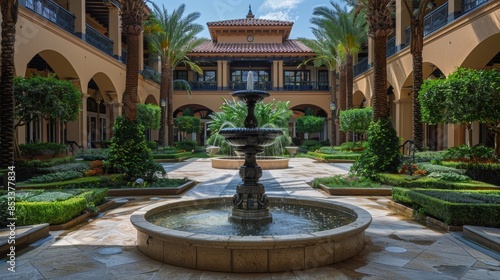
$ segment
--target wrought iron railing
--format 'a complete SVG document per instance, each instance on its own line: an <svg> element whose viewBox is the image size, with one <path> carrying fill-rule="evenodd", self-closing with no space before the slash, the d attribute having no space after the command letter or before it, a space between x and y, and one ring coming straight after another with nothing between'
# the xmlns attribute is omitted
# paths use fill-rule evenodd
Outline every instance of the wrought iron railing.
<svg viewBox="0 0 500 280"><path fill-rule="evenodd" d="M246 82L238 81L229 81L228 88L229 86L229 90L233 91L238 90L244 90L248 87ZM258 81L254 82L254 89L257 90L272 90L272 81Z"/></svg>
<svg viewBox="0 0 500 280"><path fill-rule="evenodd" d="M74 33L75 25L75 16L52 0L20 0L19 4L31 10L52 22L59 26L70 33Z"/></svg>
<svg viewBox="0 0 500 280"><path fill-rule="evenodd" d="M462 5L462 10L464 14L487 2L490 0L463 0Z"/></svg>
<svg viewBox="0 0 500 280"><path fill-rule="evenodd" d="M108 38L92 27L90 25L86 24L86 28L85 41L102 51L110 55L113 55L113 41Z"/></svg>
<svg viewBox="0 0 500 280"><path fill-rule="evenodd" d="M283 90L288 91L325 91L329 90L329 87L328 82L310 81L305 81L301 82L285 82L284 85Z"/></svg>
<svg viewBox="0 0 500 280"><path fill-rule="evenodd" d="M439 7L435 10L428 14L424 17L424 36L426 36L431 33L435 31L443 26L447 24L448 18L448 3L445 3Z"/></svg>
<svg viewBox="0 0 500 280"><path fill-rule="evenodd" d="M370 68L368 62L368 57L365 57L356 64L354 65L353 72L354 77L355 77L365 72Z"/></svg>
<svg viewBox="0 0 500 280"><path fill-rule="evenodd" d="M214 91L218 90L217 82L213 81L191 81L189 82L188 82L191 88L191 90L200 91Z"/></svg>
<svg viewBox="0 0 500 280"><path fill-rule="evenodd" d="M390 38L392 39L387 40L386 45L386 57L389 57L396 53L396 38L394 37Z"/></svg>
<svg viewBox="0 0 500 280"><path fill-rule="evenodd" d="M406 27L404 32L405 34L405 47L410 45L411 39L411 27L409 26L407 27Z"/></svg>

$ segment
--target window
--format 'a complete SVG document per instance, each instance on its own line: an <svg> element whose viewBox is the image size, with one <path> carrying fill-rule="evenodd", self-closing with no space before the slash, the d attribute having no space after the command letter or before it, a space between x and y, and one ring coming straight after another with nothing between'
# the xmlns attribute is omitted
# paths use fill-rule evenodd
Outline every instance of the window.
<svg viewBox="0 0 500 280"><path fill-rule="evenodd" d="M188 81L188 72L185 70L175 70L173 75L173 79L176 80L183 80Z"/></svg>
<svg viewBox="0 0 500 280"><path fill-rule="evenodd" d="M268 70L252 70L255 84L254 85L254 89L263 90L270 90L270 74ZM231 73L232 90L241 90L246 89L246 83L248 75L249 70L232 70Z"/></svg>
<svg viewBox="0 0 500 280"><path fill-rule="evenodd" d="M216 71L214 70L205 70L204 69L203 74L196 73L196 78L195 76L196 81L203 82L203 81L208 82L212 82L216 83L217 82L216 77Z"/></svg>
<svg viewBox="0 0 500 280"><path fill-rule="evenodd" d="M309 81L310 81L310 72L307 70L287 70L285 71L284 72L284 86L285 90L301 90L312 89L312 86Z"/></svg>
<svg viewBox="0 0 500 280"><path fill-rule="evenodd" d="M329 79L328 74L328 70L319 70L318 73L318 89L321 90L328 90L329 86L329 82L328 84Z"/></svg>

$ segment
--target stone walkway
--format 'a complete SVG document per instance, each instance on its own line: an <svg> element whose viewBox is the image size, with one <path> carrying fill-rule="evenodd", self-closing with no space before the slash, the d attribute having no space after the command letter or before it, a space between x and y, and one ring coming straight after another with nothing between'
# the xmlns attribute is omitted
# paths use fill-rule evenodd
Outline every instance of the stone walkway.
<svg viewBox="0 0 500 280"><path fill-rule="evenodd" d="M32 245L26 249L16 253L16 273L9 272L7 263L3 262L0 267L0 279L185 279L197 279L201 280L218 279L365 279L500 279L500 270L499 261L477 246L463 241L460 233L451 233L425 226L398 215L386 208L387 197L331 197L309 187L306 183L317 177L330 176L334 174L345 174L349 164L331 164L317 163L309 159L295 158L290 161L290 169L265 171L261 181L266 187L268 194L327 198L352 204L366 209L374 218L366 233L367 246L361 254L343 262L320 268L279 273L235 274L201 271L176 267L152 260L141 254L135 247L136 232L129 220L130 214L142 207L162 199L179 199L179 197L128 197L128 202L87 223L66 231L51 232L51 236ZM236 182L240 181L237 170L217 170L211 168L209 159L193 159L182 163L164 164L170 177L186 177L203 182L183 195L195 198L226 195L233 195Z"/></svg>

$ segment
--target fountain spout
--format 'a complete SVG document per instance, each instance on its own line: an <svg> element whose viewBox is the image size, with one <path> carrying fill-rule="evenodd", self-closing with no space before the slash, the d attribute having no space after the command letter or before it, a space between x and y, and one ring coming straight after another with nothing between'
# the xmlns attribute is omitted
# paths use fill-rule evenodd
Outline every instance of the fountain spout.
<svg viewBox="0 0 500 280"><path fill-rule="evenodd" d="M250 91L254 90L254 79L253 72L251 71L249 71L247 77L247 84L246 88L249 92Z"/></svg>

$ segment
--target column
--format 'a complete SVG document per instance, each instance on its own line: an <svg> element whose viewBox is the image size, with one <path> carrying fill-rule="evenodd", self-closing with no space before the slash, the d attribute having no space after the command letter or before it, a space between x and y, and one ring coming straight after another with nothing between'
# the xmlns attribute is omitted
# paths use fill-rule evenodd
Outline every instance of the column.
<svg viewBox="0 0 500 280"><path fill-rule="evenodd" d="M405 29L410 26L410 17L407 10L406 6L401 2L403 1L396 1L396 22L395 26L396 38L396 42L395 42L397 50L399 50L406 46L405 41L406 43L406 38ZM408 37L408 41L409 43L409 39Z"/></svg>
<svg viewBox="0 0 500 280"><path fill-rule="evenodd" d="M114 6L110 6L112 7L109 7L109 26L108 28L109 38L114 42L113 47L113 55L116 57L120 57L122 56L122 52L121 29L120 27L121 23L120 12L118 8Z"/></svg>
<svg viewBox="0 0 500 280"><path fill-rule="evenodd" d="M448 0L448 22L450 22L457 18L462 8L462 2L465 0Z"/></svg>
<svg viewBox="0 0 500 280"><path fill-rule="evenodd" d="M75 33L83 39L84 39L84 36L86 28L86 23L85 16L86 18L85 0L71 0L73 1L68 1L69 5L69 11L75 15Z"/></svg>
<svg viewBox="0 0 500 280"><path fill-rule="evenodd" d="M277 91L279 87L278 85L279 81L279 77L278 70L279 72L278 65L279 61L274 60L273 62L272 69L272 89L275 91Z"/></svg>
<svg viewBox="0 0 500 280"><path fill-rule="evenodd" d="M79 139L79 143L85 148L90 148L88 147L87 130L87 100L89 96L85 93L84 92L82 99L82 108L80 116L80 129L81 133Z"/></svg>
<svg viewBox="0 0 500 280"><path fill-rule="evenodd" d="M222 90L223 88L223 81L224 71L223 73L224 68L221 60L217 60L217 86L218 90Z"/></svg>
<svg viewBox="0 0 500 280"><path fill-rule="evenodd" d="M222 75L223 73L222 80L222 90L229 90L229 85L230 77L230 71L228 66L228 62L227 60L223 60L222 63Z"/></svg>
<svg viewBox="0 0 500 280"><path fill-rule="evenodd" d="M405 140L412 139L412 101L409 97L405 99L400 99L395 101L396 107L396 123L395 127L397 131L397 135Z"/></svg>
<svg viewBox="0 0 500 280"><path fill-rule="evenodd" d="M369 37L368 38L368 64L369 68L373 65L374 59L374 42L373 38ZM338 69L339 70L337 66L337 73L338 71L339 73Z"/></svg>
<svg viewBox="0 0 500 280"><path fill-rule="evenodd" d="M283 90L284 83L283 72L283 61L281 60L279 61L278 62L278 88L279 90Z"/></svg>

